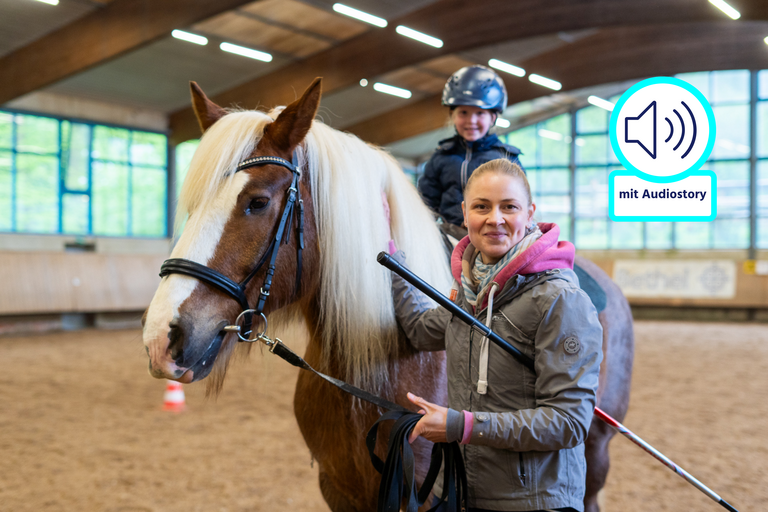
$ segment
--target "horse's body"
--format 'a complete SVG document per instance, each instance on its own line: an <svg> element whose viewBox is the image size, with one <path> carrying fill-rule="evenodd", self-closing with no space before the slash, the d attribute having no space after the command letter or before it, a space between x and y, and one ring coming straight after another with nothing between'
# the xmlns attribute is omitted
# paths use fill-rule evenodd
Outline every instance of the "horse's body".
<svg viewBox="0 0 768 512"><path fill-rule="evenodd" d="M302 280L296 287L298 234L292 230L278 256L274 279L264 312L270 315L271 333L280 329L280 321L302 315L310 332L305 359L318 370L410 407L405 395L408 390L434 403L446 403L445 352L414 352L398 330L394 316L388 272L376 264L375 255L386 246L387 233L380 192L385 191L390 206L392 236L408 256L411 269L445 292L450 284L448 263L436 224L394 160L380 150L314 121L321 90L317 80L301 98L282 111L228 113L211 102L193 85L193 103L205 135L192 162L180 199L180 218L188 216L185 229L171 256L203 264L239 282L266 250L275 231L290 179L285 169L271 165L237 173L230 172L239 161L256 156L297 157L302 174L299 193L306 210ZM375 510L380 478L371 465L364 442L366 430L382 412L345 394L307 372L300 373L293 402L298 425L315 460L319 463L321 492L334 512ZM238 303L214 288L181 274L164 278L145 316L144 337L153 376L189 382L203 379L212 369L200 366L224 337L209 384L218 390L237 339L234 334L224 335L221 326L233 323L240 310ZM584 266L608 293L608 306L599 316L604 328L604 362L601 369L598 405L621 422L627 407L632 354L631 320L624 298L603 272L586 262ZM589 472L586 503L590 512L597 510L596 493L603 485L608 462L607 444L612 432L596 421L586 444ZM419 438L415 446L419 482L427 471L429 443ZM265 270L261 270L246 290L250 303L258 294Z"/></svg>

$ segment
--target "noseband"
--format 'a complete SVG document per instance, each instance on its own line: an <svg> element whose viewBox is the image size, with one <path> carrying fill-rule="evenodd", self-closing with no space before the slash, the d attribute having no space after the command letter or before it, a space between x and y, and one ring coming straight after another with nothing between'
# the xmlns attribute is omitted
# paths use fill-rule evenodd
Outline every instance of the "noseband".
<svg viewBox="0 0 768 512"><path fill-rule="evenodd" d="M237 165L235 172L266 165L278 165L290 170L293 174L291 185L286 191L287 201L282 213L275 236L270 245L254 268L244 280L238 283L217 271L199 263L184 258L173 258L163 261L159 276L163 277L173 274L180 274L195 278L225 293L238 302L243 310L238 319L244 315L244 324L242 329L236 326L228 326L225 330L237 331L241 340L247 341L250 333L253 315L261 316L264 322L263 335L266 330L266 318L262 312L270 292L279 245L288 243L290 231L288 227L293 221L295 207L298 198L298 218L297 233L298 237L297 258L297 269L295 293L299 293L302 269L302 251L304 247L304 213L303 202L299 194L299 189L301 174L296 165L296 156L294 152L292 163L282 158L271 156L259 156L242 161ZM246 294L246 288L248 284L265 263L269 258L269 264L256 307L251 309Z"/></svg>

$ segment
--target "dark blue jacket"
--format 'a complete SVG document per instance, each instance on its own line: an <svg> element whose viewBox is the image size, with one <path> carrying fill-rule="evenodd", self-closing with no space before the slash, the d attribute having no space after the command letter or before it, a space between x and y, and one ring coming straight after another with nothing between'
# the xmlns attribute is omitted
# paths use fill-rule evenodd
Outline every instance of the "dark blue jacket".
<svg viewBox="0 0 768 512"><path fill-rule="evenodd" d="M440 141L438 148L427 163L423 174L418 183L418 188L426 204L433 210L439 213L446 221L456 225L461 225L463 221L461 206L464 188L471 173L479 166L491 160L505 158L520 165L518 157L521 153L518 148L502 143L495 134L490 134L474 142L469 142L457 134L453 137Z"/></svg>

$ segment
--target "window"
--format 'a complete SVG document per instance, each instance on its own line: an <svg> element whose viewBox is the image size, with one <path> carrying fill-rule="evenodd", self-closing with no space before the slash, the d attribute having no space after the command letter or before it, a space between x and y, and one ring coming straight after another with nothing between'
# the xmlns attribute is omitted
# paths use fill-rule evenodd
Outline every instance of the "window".
<svg viewBox="0 0 768 512"><path fill-rule="evenodd" d="M0 112L0 231L20 233L54 233L80 235L166 237L167 139L163 134L98 125L27 114Z"/></svg>
<svg viewBox="0 0 768 512"><path fill-rule="evenodd" d="M521 149L522 153L520 160L526 171L531 188L533 200L537 207L535 218L541 222L554 222L560 227L561 239L571 240L571 182L570 163L571 143L570 128L571 118L570 114L562 114L548 120L511 133L503 137L504 141Z"/></svg>
<svg viewBox="0 0 768 512"><path fill-rule="evenodd" d="M594 106L587 106L576 111L573 134L567 114L512 132L504 138L524 151L521 159L526 167L536 201L539 206L538 220L559 223L562 232L569 234L569 230L563 228L571 219L569 205L572 198L573 241L578 249L745 249L750 247L750 229L751 157L753 149L757 157L756 178L756 247L768 249L768 70L756 72L758 95L753 100L750 95L751 72L746 69L682 74L677 76L697 87L712 105L717 124L717 136L711 158L702 168L715 171L718 179L717 218L708 223L685 222L612 222L608 216L608 177L611 171L621 168L612 150L608 136L610 112ZM751 101L756 103L756 148L751 147L750 117ZM574 164L569 168L567 156L572 147ZM573 175L573 191L570 187L571 171ZM610 100L617 102L618 95Z"/></svg>

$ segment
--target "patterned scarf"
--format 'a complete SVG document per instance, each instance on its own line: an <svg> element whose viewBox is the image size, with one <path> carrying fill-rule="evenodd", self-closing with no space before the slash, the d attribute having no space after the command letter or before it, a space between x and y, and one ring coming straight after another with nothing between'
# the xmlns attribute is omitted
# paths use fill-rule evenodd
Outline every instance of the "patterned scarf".
<svg viewBox="0 0 768 512"><path fill-rule="evenodd" d="M498 273L510 262L536 242L543 234L535 223L532 227L527 228L525 236L497 262L493 264L484 264L480 253L470 242L465 251L462 264L461 282L467 302L474 306L482 303L490 284Z"/></svg>

